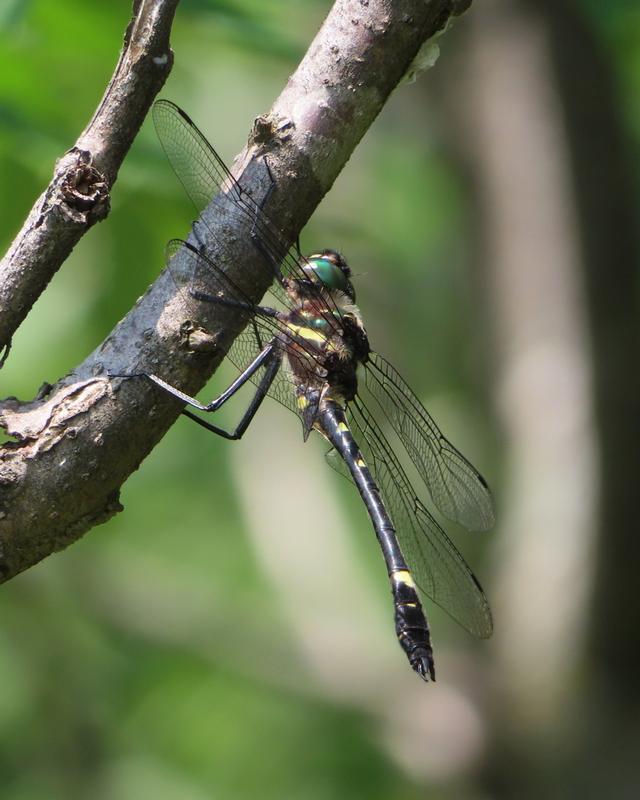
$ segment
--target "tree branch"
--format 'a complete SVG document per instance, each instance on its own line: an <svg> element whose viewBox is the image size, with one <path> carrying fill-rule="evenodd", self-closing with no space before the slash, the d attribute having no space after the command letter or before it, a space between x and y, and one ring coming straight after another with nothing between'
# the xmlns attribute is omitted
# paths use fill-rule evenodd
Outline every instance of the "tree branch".
<svg viewBox="0 0 640 800"><path fill-rule="evenodd" d="M21 405L16 400L0 404L0 423L17 439L0 450L0 572L4 581L78 538L83 532L119 511L118 489L180 414L182 405L143 378L113 381L104 375L154 372L193 395L207 381L243 325L234 310L213 304L195 303L186 292L179 290L165 271L100 347L45 398ZM271 219L279 221L284 240L293 241L410 65L424 41L443 28L451 15L469 5L445 0L338 0L299 66L268 115L258 119L250 143L236 162L235 174L255 197L265 197L270 183L262 156L267 154L270 173L275 177L275 190L268 194L264 209ZM263 259L252 243L247 224L221 196L205 212L209 252L255 301L266 291Z"/></svg>
<svg viewBox="0 0 640 800"><path fill-rule="evenodd" d="M120 167L155 97L162 87L171 69L173 58L169 43L172 20L179 0L135 0L132 17L125 34L123 46L117 66L94 116L75 144L57 163L51 182L34 205L25 223L0 264L0 354L6 355L13 335L51 279L80 239L92 225L104 219L109 212L110 192Z"/></svg>

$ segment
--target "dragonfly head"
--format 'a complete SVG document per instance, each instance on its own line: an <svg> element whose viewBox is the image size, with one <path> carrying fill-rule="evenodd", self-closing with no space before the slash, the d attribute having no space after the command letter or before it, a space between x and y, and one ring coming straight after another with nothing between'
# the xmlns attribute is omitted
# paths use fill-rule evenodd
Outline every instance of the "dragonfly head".
<svg viewBox="0 0 640 800"><path fill-rule="evenodd" d="M305 273L322 284L330 291L335 290L340 291L348 296L351 302L355 303L355 290L350 280L351 270L342 255L337 250L325 249L317 253L310 255L302 262L302 268Z"/></svg>

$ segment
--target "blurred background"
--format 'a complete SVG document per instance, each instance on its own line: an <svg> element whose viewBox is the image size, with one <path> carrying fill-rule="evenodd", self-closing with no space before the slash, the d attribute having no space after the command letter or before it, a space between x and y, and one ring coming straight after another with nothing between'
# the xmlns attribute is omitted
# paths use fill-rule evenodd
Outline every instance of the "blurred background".
<svg viewBox="0 0 640 800"><path fill-rule="evenodd" d="M345 252L356 274L358 296L372 343L401 370L449 437L487 477L496 494L498 526L481 537L448 527L487 591L496 617L493 640L477 642L429 604L439 681L427 687L411 672L393 634L392 609L382 560L357 494L323 465L321 441L302 443L298 423L274 402L267 403L240 444L219 440L182 418L123 488L125 512L0 589L0 797L4 800L139 800L390 798L541 798L640 797L640 602L634 593L640 561L636 482L640 473L640 391L638 376L638 175L640 158L640 9L634 0L483 0L442 36L440 61L426 75L397 89L302 235L303 250L333 246ZM0 379L0 395L30 399L44 381L56 381L98 345L162 268L164 242L187 231L193 213L147 121L119 175L108 220L88 232L19 331ZM13 238L60 156L88 122L112 71L130 14L130 2L86 3L76 0L3 0L0 6L0 235L3 250ZM182 0L174 25L175 66L162 95L184 107L228 161L242 148L254 117L268 110L327 13L329 0ZM234 374L225 366L203 396L210 396ZM236 406L220 413L227 427L240 415Z"/></svg>

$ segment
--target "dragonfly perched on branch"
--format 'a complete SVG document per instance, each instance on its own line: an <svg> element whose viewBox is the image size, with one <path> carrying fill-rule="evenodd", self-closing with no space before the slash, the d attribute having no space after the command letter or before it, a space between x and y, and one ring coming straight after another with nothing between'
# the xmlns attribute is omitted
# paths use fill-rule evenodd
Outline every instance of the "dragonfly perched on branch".
<svg viewBox="0 0 640 800"><path fill-rule="evenodd" d="M355 483L373 525L387 567L395 611L395 633L413 669L425 680L436 679L430 632L422 604L426 595L471 633L482 638L492 635L491 609L480 586L455 546L418 496L390 442L388 431L400 442L439 512L470 530L488 530L494 523L492 498L484 478L444 436L413 391L388 361L371 349L359 309L349 267L338 251L326 249L302 258L297 247L289 251L277 227L230 172L191 119L174 104L158 100L152 114L164 151L200 214L222 188L227 203L250 224L252 238L261 253L276 307L256 305L214 259L205 244L173 240L168 247L169 271L178 254L191 265L179 279L196 301L230 307L243 317L244 328L227 353L241 374L216 400L204 405L156 375L146 375L157 385L201 412L215 412L249 380L256 384L255 394L237 427L230 433L190 411L183 412L207 429L229 439L241 438L266 395L276 399L300 417L305 439L315 430L332 446L326 458L335 470ZM194 230L205 224L201 216Z"/></svg>

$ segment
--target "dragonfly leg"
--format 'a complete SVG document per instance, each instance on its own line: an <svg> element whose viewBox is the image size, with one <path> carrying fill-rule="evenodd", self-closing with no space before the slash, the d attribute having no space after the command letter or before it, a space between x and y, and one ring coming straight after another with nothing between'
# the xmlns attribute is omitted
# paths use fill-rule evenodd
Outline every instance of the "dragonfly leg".
<svg viewBox="0 0 640 800"><path fill-rule="evenodd" d="M251 363L224 392L207 404L203 404L195 398L187 394L158 376L150 373L120 374L110 374L110 378L125 378L144 377L150 380L167 393L179 400L205 413L211 413L216 411L240 389L254 374L261 367L266 366L265 372L258 385L256 392L237 427L233 432L229 432L204 420L186 409L182 413L208 430L230 440L240 439L248 427L254 416L268 392L281 364L281 356L275 347L274 341L270 341L261 351Z"/></svg>
<svg viewBox="0 0 640 800"><path fill-rule="evenodd" d="M220 293L212 294L191 288L190 287L189 292L191 296L200 301L222 305L243 310L253 314L257 312L267 316L274 317L278 315L275 309L254 305L248 301L239 300L226 296L224 289ZM201 257L208 259L206 251L206 244L200 234L201 220L198 219L194 221L192 229L198 245L196 248L188 242L181 242L182 246L196 257ZM224 276L225 280L230 288L227 291L240 293L234 285L231 279L220 271L220 274Z"/></svg>
<svg viewBox="0 0 640 800"><path fill-rule="evenodd" d="M277 372L280 367L280 358L274 356L268 364L265 372L250 403L234 431L229 432L208 422L195 414L187 410L183 411L183 414L209 431L229 440L239 440L244 434L269 390Z"/></svg>
<svg viewBox="0 0 640 800"><path fill-rule="evenodd" d="M12 344L11 339L3 348L0 354L0 369L3 367L5 362L8 357L11 350Z"/></svg>
<svg viewBox="0 0 640 800"><path fill-rule="evenodd" d="M227 389L216 398L207 404L203 404L195 398L183 392L156 375L147 373L143 373L146 377L175 398L201 411L208 413L215 412L245 384L261 366L273 359L279 364L279 359L274 357L275 344L271 340L261 351L243 372L232 383Z"/></svg>

